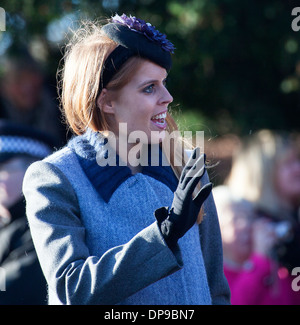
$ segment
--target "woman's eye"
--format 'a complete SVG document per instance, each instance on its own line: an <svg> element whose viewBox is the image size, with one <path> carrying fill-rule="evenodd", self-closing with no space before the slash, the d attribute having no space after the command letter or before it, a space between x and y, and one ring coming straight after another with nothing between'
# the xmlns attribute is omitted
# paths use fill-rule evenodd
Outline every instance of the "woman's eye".
<svg viewBox="0 0 300 325"><path fill-rule="evenodd" d="M152 84L148 86L143 89L143 92L148 93L152 93L154 90L154 86L155 88L154 84Z"/></svg>

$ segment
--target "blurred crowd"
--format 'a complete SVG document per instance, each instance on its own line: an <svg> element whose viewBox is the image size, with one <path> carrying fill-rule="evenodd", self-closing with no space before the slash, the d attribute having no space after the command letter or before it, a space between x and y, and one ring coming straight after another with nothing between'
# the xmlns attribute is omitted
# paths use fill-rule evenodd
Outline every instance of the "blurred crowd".
<svg viewBox="0 0 300 325"><path fill-rule="evenodd" d="M42 305L47 303L47 290L45 280L37 258L27 221L25 210L25 204L22 189L23 178L27 168L33 162L44 158L66 142L66 132L56 100L57 96L56 89L50 87L42 68L27 51L19 51L1 58L0 95L0 305Z"/></svg>
<svg viewBox="0 0 300 325"><path fill-rule="evenodd" d="M213 191L220 222L223 243L224 261L224 271L230 286L232 304L249 305L278 304L300 304L300 291L296 291L292 285L293 277L292 270L300 266L300 135L261 130L239 141L239 145L232 150L232 164L228 169L229 173ZM32 242L25 212L25 204L22 192L22 180L28 165L35 161L42 159L66 142L66 130L62 122L56 99L57 95L48 88L41 68L27 52L15 56L10 56L5 60L0 89L0 270L6 270L0 273L0 305L17 304L46 304L47 299L46 284Z"/></svg>
<svg viewBox="0 0 300 325"><path fill-rule="evenodd" d="M299 135L261 130L242 140L233 157L231 170L228 176L221 185L214 188L214 196L219 217L223 243L224 261L224 269L231 291L231 304L248 305L291 305L300 304L300 283L295 277L292 271L300 266L300 140ZM298 281L298 285L292 285L292 281Z"/></svg>

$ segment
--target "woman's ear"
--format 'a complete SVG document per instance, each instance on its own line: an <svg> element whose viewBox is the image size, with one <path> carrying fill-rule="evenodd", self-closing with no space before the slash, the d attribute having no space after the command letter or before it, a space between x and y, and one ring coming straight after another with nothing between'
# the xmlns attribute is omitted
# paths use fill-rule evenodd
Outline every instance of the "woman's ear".
<svg viewBox="0 0 300 325"><path fill-rule="evenodd" d="M97 107L101 109L103 113L112 114L114 114L114 111L112 102L109 97L110 97L108 92L106 88L103 88L100 94L97 99Z"/></svg>

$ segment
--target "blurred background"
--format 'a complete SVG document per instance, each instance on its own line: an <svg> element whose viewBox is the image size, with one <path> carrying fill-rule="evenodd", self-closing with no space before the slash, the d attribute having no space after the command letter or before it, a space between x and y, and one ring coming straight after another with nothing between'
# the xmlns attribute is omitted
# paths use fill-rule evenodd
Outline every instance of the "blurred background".
<svg viewBox="0 0 300 325"><path fill-rule="evenodd" d="M40 66L53 100L56 101L56 74L69 28L76 29L79 20L87 18L96 19L107 18L117 12L131 14L150 22L168 37L175 45L174 65L170 75L168 86L175 100L172 106L177 120L182 129L191 130L204 130L206 138L211 141L228 134L240 136L249 135L262 128L293 131L299 131L300 103L300 32L293 31L291 25L294 18L291 14L293 8L297 6L297 1L283 0L264 1L212 0L75 0L71 1L9 0L2 0L0 6L6 10L6 32L0 32L0 57L7 55L17 55L27 50ZM213 156L217 158L229 155L237 143L236 137L226 137L224 152L218 154L213 150ZM3 62L0 66L0 74L4 75L5 65ZM216 182L220 183L224 179L222 174Z"/></svg>
<svg viewBox="0 0 300 325"><path fill-rule="evenodd" d="M282 262L280 257L289 249L279 244L279 240L265 223L254 227L258 234L253 237L258 248L249 250L243 259L248 261L252 254L258 251L260 256L268 256L279 265L274 274L268 263L269 276L268 280L252 277L259 287L253 286L248 273L236 288L231 282L235 303L264 303L279 304L300 302L299 295L290 299L292 278L287 284L284 295L273 283L291 273L293 267L300 266L299 217L300 193L300 160L299 156L300 108L300 31L293 30L292 23L300 28L300 19L292 15L292 10L299 5L299 1L283 0L262 1L258 0L90 0L47 1L34 0L1 0L0 6L6 11L6 31L0 32L0 118L10 119L47 132L59 147L65 143L70 135L62 121L57 101L56 74L70 29L76 29L81 19L105 19L115 14L131 14L151 23L168 36L176 48L173 60L173 68L169 76L168 87L174 98L171 109L176 120L182 130L205 131L205 151L211 166L208 170L215 187L221 186L215 192L223 232L223 222L229 214L227 225L232 222L231 236L223 235L226 239L242 248L241 243L235 242L234 222L236 214L243 216L251 214L252 221L263 214L263 220L279 221L289 219L298 235L289 236L291 228L286 228L283 236L294 249L288 262ZM247 283L258 290L251 297L262 295L258 288L265 287L267 282L279 295L289 297L284 300L270 298L274 293L267 292L267 300L239 300L240 291L251 290L245 287ZM274 213L274 202L289 192L293 192ZM227 258L229 267L244 264L231 256ZM252 187L256 195L242 190L249 187L249 179L253 181ZM279 188L278 184L289 183L294 189ZM270 205L262 213L262 200ZM250 210L244 206L244 200L251 203ZM251 263L263 264L257 257ZM229 278L236 279L236 274L227 274ZM279 253L274 253L275 246L280 246ZM277 174L278 170L285 170L285 175ZM271 188L276 194L268 194ZM260 181L254 182L257 177Z"/></svg>

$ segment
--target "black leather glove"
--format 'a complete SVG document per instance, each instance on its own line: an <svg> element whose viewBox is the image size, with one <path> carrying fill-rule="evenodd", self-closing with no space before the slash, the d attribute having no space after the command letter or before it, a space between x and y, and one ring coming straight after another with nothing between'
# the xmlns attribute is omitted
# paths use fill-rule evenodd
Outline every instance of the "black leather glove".
<svg viewBox="0 0 300 325"><path fill-rule="evenodd" d="M201 207L203 203L207 198L211 192L212 188L212 184L208 183L201 188L194 198L192 198L192 194L196 186L199 182L205 171L205 155L200 155L200 149L196 147L184 168L180 177L178 186L174 194L174 197L171 208L163 207L155 211L155 215L162 234L166 242L170 248L175 246L179 238L181 238L195 223Z"/></svg>

